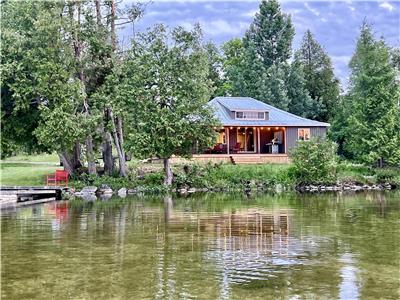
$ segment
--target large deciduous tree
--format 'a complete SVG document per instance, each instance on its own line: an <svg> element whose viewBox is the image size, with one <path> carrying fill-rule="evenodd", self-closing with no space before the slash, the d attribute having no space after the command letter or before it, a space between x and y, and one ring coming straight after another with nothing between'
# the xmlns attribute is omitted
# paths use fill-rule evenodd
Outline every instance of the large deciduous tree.
<svg viewBox="0 0 400 300"><path fill-rule="evenodd" d="M309 116L320 121L327 121L332 118L336 110L339 99L339 93L340 91L338 79L334 75L332 64L330 58L319 43L315 39L310 30L307 30L304 36L300 49L297 50L295 54L295 62L300 63L302 67L307 89L312 100L313 104L312 109L314 112L314 116Z"/></svg>
<svg viewBox="0 0 400 300"><path fill-rule="evenodd" d="M126 145L137 157L157 157L163 159L165 172L165 185L171 185L173 177L170 162L171 155L190 156L194 146L202 148L210 145L215 135L211 126L215 121L212 112L206 103L209 99L211 82L208 78L208 62L206 50L202 43L200 30L197 26L193 31L186 31L179 27L169 32L161 25L155 27L147 33L139 35L127 57L122 68L123 78L117 88L115 97L117 101L125 103L125 120L128 124L129 131L127 136Z"/></svg>

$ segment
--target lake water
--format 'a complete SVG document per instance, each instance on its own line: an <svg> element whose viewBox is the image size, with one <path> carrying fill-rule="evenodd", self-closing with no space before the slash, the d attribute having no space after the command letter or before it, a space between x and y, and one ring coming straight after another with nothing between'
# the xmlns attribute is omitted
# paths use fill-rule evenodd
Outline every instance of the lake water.
<svg viewBox="0 0 400 300"><path fill-rule="evenodd" d="M306 195L291 194L269 195L242 195L220 194L197 195L188 198L154 197L137 197L91 202L80 200L50 203L20 208L13 211L1 211L1 299L242 299L400 299L400 192L377 193Z"/></svg>

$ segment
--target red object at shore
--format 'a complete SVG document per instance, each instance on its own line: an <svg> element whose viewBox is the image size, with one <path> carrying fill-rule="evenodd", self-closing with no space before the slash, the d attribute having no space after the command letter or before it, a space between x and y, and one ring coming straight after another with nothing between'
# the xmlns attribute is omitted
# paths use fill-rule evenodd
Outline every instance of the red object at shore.
<svg viewBox="0 0 400 300"><path fill-rule="evenodd" d="M54 174L48 175L47 174L46 181L46 185L49 186L68 186L69 174L69 173L63 170L56 170Z"/></svg>

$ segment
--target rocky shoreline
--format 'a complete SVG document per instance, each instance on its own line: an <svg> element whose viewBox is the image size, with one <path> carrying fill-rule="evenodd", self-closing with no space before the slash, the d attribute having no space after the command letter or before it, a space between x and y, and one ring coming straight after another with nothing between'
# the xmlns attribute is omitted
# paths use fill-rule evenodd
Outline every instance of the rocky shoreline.
<svg viewBox="0 0 400 300"><path fill-rule="evenodd" d="M397 188L397 186L389 183L377 184L371 184L371 185L354 182L340 182L334 185L300 185L293 187L294 186L279 184L269 185L252 182L248 182L239 188L217 187L202 188L186 187L181 187L173 190L179 194L184 195L202 192L234 192L232 191L250 192L254 191L259 192L264 192L268 191L280 193L280 192L293 190L304 193L315 193L349 191L357 192L360 191L375 191L392 190ZM101 187L91 186L87 186L79 191L70 190L67 198L73 195L88 200L95 200L99 198L103 200L109 199L114 195L124 198L128 195L134 195L140 193L145 193L150 191L144 187L138 187L133 189L121 188L117 190L113 190L107 185L103 184Z"/></svg>
<svg viewBox="0 0 400 300"><path fill-rule="evenodd" d="M337 191L370 191L389 190L396 189L396 185L388 183L378 184L374 184L370 185L353 182L348 182L344 183L338 183L334 185L302 185L296 186L296 190L302 192L316 192Z"/></svg>

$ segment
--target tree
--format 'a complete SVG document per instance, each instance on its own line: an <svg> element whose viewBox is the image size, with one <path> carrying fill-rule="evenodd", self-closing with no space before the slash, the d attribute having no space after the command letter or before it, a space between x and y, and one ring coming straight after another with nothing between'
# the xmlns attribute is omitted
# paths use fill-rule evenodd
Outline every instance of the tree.
<svg viewBox="0 0 400 300"><path fill-rule="evenodd" d="M357 42L356 50L351 60L350 65L351 72L350 83L349 98L351 102L349 121L348 141L347 148L354 156L358 160L369 164L378 163L380 167L385 162L393 164L400 164L400 109L398 103L400 95L399 83L396 80L396 71L390 59L390 51L383 40L376 40L369 25L365 22L362 26L360 36Z"/></svg>
<svg viewBox="0 0 400 300"><path fill-rule="evenodd" d="M315 114L318 109L315 104L312 100L306 87L306 82L305 82L303 69L301 65L298 61L293 61L289 68L288 75L286 79L285 83L287 90L287 97L291 100L288 104L288 111L296 115L301 116L307 118L315 118Z"/></svg>
<svg viewBox="0 0 400 300"><path fill-rule="evenodd" d="M309 109L310 98L306 89L301 67L297 64L290 66L288 60L291 56L291 46L294 34L294 29L290 17L282 12L278 0L263 0L260 5L260 9L242 40L233 40L226 43L223 48L226 57L224 66L229 93L234 96L250 96L287 111L296 112L300 111L302 115L309 115L308 111L302 109Z"/></svg>
<svg viewBox="0 0 400 300"><path fill-rule="evenodd" d="M209 71L208 69L209 78L212 83L212 91L211 98L218 96L224 96L226 93L226 87L224 83L223 70L223 59L221 54L219 50L214 43L210 42L205 44L205 49L208 56L208 65Z"/></svg>
<svg viewBox="0 0 400 300"><path fill-rule="evenodd" d="M199 27L189 32L180 27L174 29L169 35L163 25L155 26L151 31L141 35L135 40L121 71L126 75L116 90L115 100L125 104L125 120L127 124L128 132L126 143L127 148L138 157L157 157L163 159L165 174L165 185L171 185L173 176L170 164L171 155L190 156L195 142L197 147L203 148L211 144L215 135L210 125L216 122L210 109L206 104L209 99L211 82L208 78L208 62L206 50L201 41L201 33Z"/></svg>
<svg viewBox="0 0 400 300"><path fill-rule="evenodd" d="M252 47L258 57L262 62L266 69L274 65L278 65L287 61L291 56L291 47L294 34L294 28L292 24L290 16L282 13L280 5L277 0L263 0L260 5L259 10L245 35L244 40L245 49Z"/></svg>
<svg viewBox="0 0 400 300"><path fill-rule="evenodd" d="M331 184L336 182L337 155L336 153L337 145L331 141L312 138L310 141L299 141L297 147L292 150L290 154L292 160L292 164L290 171L297 184Z"/></svg>
<svg viewBox="0 0 400 300"><path fill-rule="evenodd" d="M339 93L340 91L338 79L334 75L331 59L319 43L315 39L310 30L307 30L304 36L300 49L295 52L295 62L301 64L303 71L306 83L305 85L314 103L312 107L316 114L311 118L321 121L327 121L332 118L336 110L339 99Z"/></svg>
<svg viewBox="0 0 400 300"><path fill-rule="evenodd" d="M24 135L15 134L10 138L18 143L18 137L27 137L27 140L36 141L32 146L33 150L40 150L44 149L58 152L68 171L81 165L80 160L80 154L77 153L76 142L81 139L87 126L80 114L79 107L80 87L78 82L73 78L74 68L73 52L67 40L62 37L59 33L68 31L68 24L64 17L65 6L60 2L49 2L27 1L23 2L7 1L2 8L5 13L2 19L2 41L4 46L2 50L2 92L7 94L6 101L9 112L2 116L11 118L10 122L6 121L5 123L23 124L24 120L30 120L28 130L24 131Z"/></svg>
<svg viewBox="0 0 400 300"><path fill-rule="evenodd" d="M222 46L223 54L223 68L225 76L225 87L228 95L233 96L241 96L245 95L246 91L245 84L243 77L243 72L245 68L244 59L244 49L242 39L236 38L227 42Z"/></svg>
<svg viewBox="0 0 400 300"><path fill-rule="evenodd" d="M5 14L1 20L2 29L1 36L4 46L1 53L2 63L2 78L1 87L3 100L1 116L6 135L2 147L9 148L1 153L8 153L19 147L34 151L57 151L66 169L71 173L81 166L82 153L86 154L89 173L95 174L97 170L95 163L96 152L101 143L106 173L111 174L113 170L112 143L111 132L115 126L119 133L116 143L123 144L122 121L106 103L96 102L98 92L117 63L117 46L116 28L121 25L133 22L141 16L144 6L135 4L121 11L122 16L117 14L118 9L115 0L106 1L96 0L78 1L4 1L2 8ZM125 153L121 154L120 172L125 175ZM123 17L123 22L117 23ZM19 131L16 135L15 128Z"/></svg>

